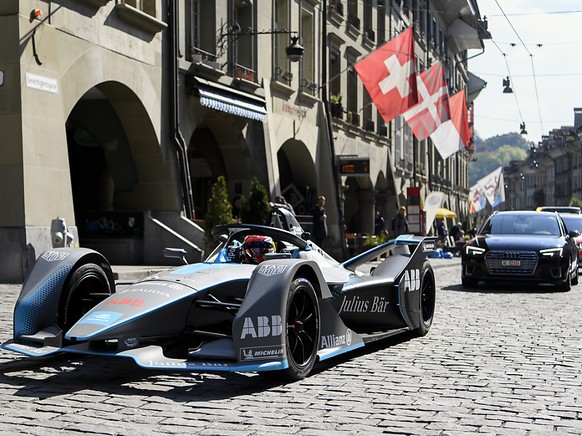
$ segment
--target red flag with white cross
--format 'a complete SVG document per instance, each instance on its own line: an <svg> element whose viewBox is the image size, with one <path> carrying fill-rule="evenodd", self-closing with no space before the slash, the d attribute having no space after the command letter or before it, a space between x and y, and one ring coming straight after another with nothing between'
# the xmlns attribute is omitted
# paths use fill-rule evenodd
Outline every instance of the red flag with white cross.
<svg viewBox="0 0 582 436"><path fill-rule="evenodd" d="M439 125L450 119L448 88L444 74L444 69L441 63L439 61L430 68L417 76L417 87L419 102L414 106L403 114L403 116L413 131L415 137L419 140L425 139L436 130Z"/></svg>
<svg viewBox="0 0 582 436"><path fill-rule="evenodd" d="M414 55L414 36L412 28L409 28L385 44L357 63L354 67L367 90L372 100L385 122L390 121L407 110L418 102L415 64Z"/></svg>

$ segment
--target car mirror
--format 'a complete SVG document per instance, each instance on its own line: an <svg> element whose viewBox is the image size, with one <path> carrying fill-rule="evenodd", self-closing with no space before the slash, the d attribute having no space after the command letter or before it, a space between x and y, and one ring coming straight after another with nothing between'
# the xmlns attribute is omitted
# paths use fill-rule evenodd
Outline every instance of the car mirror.
<svg viewBox="0 0 582 436"><path fill-rule="evenodd" d="M165 248L163 253L165 258L175 258L180 259L184 262L187 266L188 262L186 258L187 253L186 250L177 248Z"/></svg>
<svg viewBox="0 0 582 436"><path fill-rule="evenodd" d="M568 232L569 236L570 236L574 238L575 238L581 235L580 231L576 230L573 230Z"/></svg>

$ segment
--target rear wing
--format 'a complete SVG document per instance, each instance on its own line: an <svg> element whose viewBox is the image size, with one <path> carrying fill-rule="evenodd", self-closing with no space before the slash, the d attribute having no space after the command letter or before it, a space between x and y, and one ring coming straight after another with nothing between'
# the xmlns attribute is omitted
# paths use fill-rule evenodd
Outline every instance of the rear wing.
<svg viewBox="0 0 582 436"><path fill-rule="evenodd" d="M399 249L405 246L409 248L411 254L420 249L426 255L436 250L436 237L417 236L410 234L408 235L401 235L396 238L378 246L372 248L340 264L345 268L354 271L360 266L381 256L388 256L392 255L392 252L400 251Z"/></svg>

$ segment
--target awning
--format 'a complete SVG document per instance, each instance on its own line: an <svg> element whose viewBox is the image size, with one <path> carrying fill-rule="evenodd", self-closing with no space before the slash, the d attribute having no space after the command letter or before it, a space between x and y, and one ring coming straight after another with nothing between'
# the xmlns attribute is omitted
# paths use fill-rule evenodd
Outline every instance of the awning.
<svg viewBox="0 0 582 436"><path fill-rule="evenodd" d="M196 93L200 98L200 102L202 106L234 115L262 122L266 121L266 103L264 99L241 91L235 90L223 85L198 78L193 79L193 86Z"/></svg>
<svg viewBox="0 0 582 436"><path fill-rule="evenodd" d="M482 79L474 74L468 71L468 79L469 77L468 84L467 95L466 99L468 104L472 102L477 98L479 94L486 86L487 82Z"/></svg>
<svg viewBox="0 0 582 436"><path fill-rule="evenodd" d="M436 209L436 215L435 213L436 218L456 218L457 216L457 214L456 213L445 208L441 208L443 207Z"/></svg>
<svg viewBox="0 0 582 436"><path fill-rule="evenodd" d="M459 52L470 49L480 49L483 47L481 39L479 35L479 31L459 18L456 18L447 30L447 37L449 41L449 44L454 44L457 48L457 52Z"/></svg>

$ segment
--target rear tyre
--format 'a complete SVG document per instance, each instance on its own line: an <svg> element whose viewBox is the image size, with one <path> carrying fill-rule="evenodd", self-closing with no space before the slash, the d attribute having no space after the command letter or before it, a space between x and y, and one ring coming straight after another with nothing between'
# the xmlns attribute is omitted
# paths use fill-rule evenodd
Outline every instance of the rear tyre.
<svg viewBox="0 0 582 436"><path fill-rule="evenodd" d="M320 310L317 296L312 284L305 278L297 278L292 282L288 296L285 321L286 328L285 339L286 354L289 367L281 372L282 377L293 380L300 380L306 377L312 370L316 361L320 334Z"/></svg>
<svg viewBox="0 0 582 436"><path fill-rule="evenodd" d="M423 265L421 279L419 322L419 326L416 331L419 337L427 334L433 322L436 299L436 287L433 269L428 261L425 261Z"/></svg>
<svg viewBox="0 0 582 436"><path fill-rule="evenodd" d="M69 277L64 287L59 307L58 320L59 327L65 332L69 329L84 315L93 307L113 293L106 274L102 267L93 263L87 263L75 269Z"/></svg>

